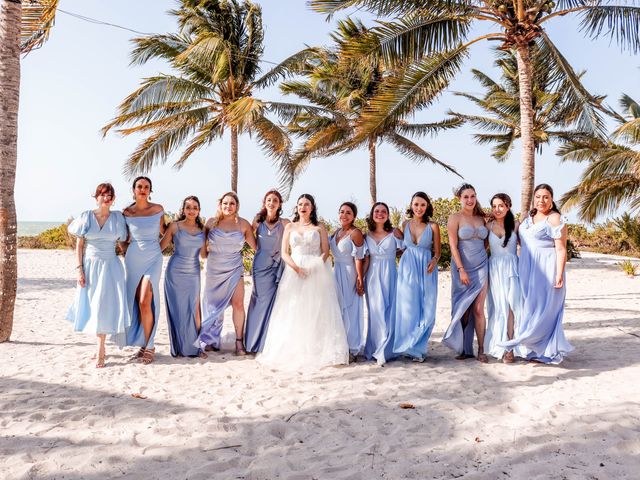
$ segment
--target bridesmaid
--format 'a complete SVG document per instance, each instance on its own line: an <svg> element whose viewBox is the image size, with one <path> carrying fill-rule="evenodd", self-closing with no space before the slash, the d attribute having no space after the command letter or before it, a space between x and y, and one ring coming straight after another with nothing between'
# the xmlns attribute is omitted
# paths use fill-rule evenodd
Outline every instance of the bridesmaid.
<svg viewBox="0 0 640 480"><path fill-rule="evenodd" d="M354 222L357 216L357 206L351 202L344 202L339 208L339 219L341 226L329 239L329 244L334 260L334 274L339 292L338 296L342 314L342 318L347 335L350 355L350 361L354 361L356 356L362 352L365 344L364 327L364 316L362 296L364 295L363 269L364 245L364 237L359 229L354 226Z"/></svg>
<svg viewBox="0 0 640 480"><path fill-rule="evenodd" d="M430 220L433 214L433 207L426 193L419 191L413 195L407 214L409 220L404 222L402 229L404 233L403 241L405 250L399 264L396 297L396 311L394 341L394 353L410 357L415 361L424 362L428 349L428 341L435 323L437 292L437 265L440 255L441 247L439 226Z"/></svg>
<svg viewBox="0 0 640 480"><path fill-rule="evenodd" d="M489 233L489 242L491 255L489 259L489 292L487 300L488 312L488 322L485 340L485 349L491 356L500 359L505 363L514 363L514 352L507 351L500 344L514 338L514 318L520 318L520 285L518 275L518 259L517 255L518 235L518 224L511 210L512 202L510 197L503 193L498 193L491 198L492 218L488 225Z"/></svg>
<svg viewBox="0 0 640 480"><path fill-rule="evenodd" d="M284 228L291 221L281 218L283 198L277 190L270 190L264 196L262 208L254 220L252 227L257 239L257 249L254 257L252 270L253 278L253 288L250 303L248 309L244 339L247 352L256 353L262 351L275 296L284 265L281 258L281 247Z"/></svg>
<svg viewBox="0 0 640 480"><path fill-rule="evenodd" d="M127 333L127 345L141 347L132 358L139 359L145 364L153 363L155 352L154 339L160 312L159 283L163 261L159 238L164 231L163 206L149 202L152 191L152 182L147 176L138 176L133 183L134 203L125 209L123 213L129 229L129 244L123 247L126 251L125 257L127 296L131 321L131 326Z"/></svg>
<svg viewBox="0 0 640 480"><path fill-rule="evenodd" d="M205 244L204 226L200 217L200 202L196 196L190 196L184 199L177 221L171 223L161 241L160 245L162 250L166 249L172 242L174 246L174 251L167 265L165 273L165 297L170 345L172 356L198 356L206 359L206 354L194 345L200 329L201 321L200 296L200 267L199 258Z"/></svg>
<svg viewBox="0 0 640 480"><path fill-rule="evenodd" d="M365 347L365 355L367 359L375 359L380 366L397 356L393 353L394 338L393 340L395 312L396 282L397 275L396 266L396 253L400 243L396 238L397 234L390 221L388 206L382 202L378 202L373 205L367 220L369 232L365 236L366 255L364 259L365 285L366 299L368 312L367 325L367 337Z"/></svg>
<svg viewBox="0 0 640 480"><path fill-rule="evenodd" d="M203 304L203 319L200 334L196 343L198 347L218 351L221 347L221 334L225 309L231 304L233 312L232 316L236 334L235 349L236 355L246 355L243 338L245 317L244 304L244 291L242 250L246 241L251 248L256 249L256 243L251 224L246 220L238 216L239 206L238 196L233 192L228 192L219 199L217 215L207 221L205 228L207 235L207 249L208 253Z"/></svg>
<svg viewBox="0 0 640 480"><path fill-rule="evenodd" d="M563 223L560 213L553 200L553 190L548 184L541 184L535 188L533 201L534 207L520 227L521 253L519 263L519 272L522 296L521 322L517 327L515 338L503 344L507 349L518 346L525 347L528 351L527 358L535 362L557 364L575 348L566 340L562 325L566 292L565 277L567 226Z"/></svg>
<svg viewBox="0 0 640 480"><path fill-rule="evenodd" d="M115 192L111 183L101 183L96 187L94 196L97 205L97 209L85 211L68 226L68 232L77 237L76 252L78 278L75 298L66 318L73 323L74 330L96 335L98 346L96 368L105 367L105 335L123 336L130 323L126 300L125 273L122 263L116 255L116 241L123 241L127 239L127 230L125 220L121 212L109 210L115 199Z"/></svg>
<svg viewBox="0 0 640 480"><path fill-rule="evenodd" d="M485 225L485 215L477 199L474 187L468 184L464 184L455 192L461 203L461 211L449 216L447 228L451 251L452 263L451 267L452 277L452 321L443 339L443 343L458 353L457 359L474 358L473 349L473 333L475 328L478 344L478 353L477 360L484 363L489 362L483 348L486 325L484 306L488 283L488 259L486 250L488 231Z"/></svg>

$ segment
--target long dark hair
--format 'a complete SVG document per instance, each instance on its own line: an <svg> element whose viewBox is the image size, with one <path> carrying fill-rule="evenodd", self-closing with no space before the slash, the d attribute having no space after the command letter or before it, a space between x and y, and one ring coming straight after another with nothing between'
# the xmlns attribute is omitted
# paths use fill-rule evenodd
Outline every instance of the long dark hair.
<svg viewBox="0 0 640 480"><path fill-rule="evenodd" d="M255 219L257 223L261 223L267 221L268 213L265 204L266 200L269 195L276 195L280 202L280 207L277 211L275 221L279 220L282 213L282 208L283 200L282 196L277 189L271 189L264 195L261 209L256 215Z"/></svg>
<svg viewBox="0 0 640 480"><path fill-rule="evenodd" d="M297 209L297 204L300 200L304 198L310 201L313 207L312 211L310 215L310 220L313 225L316 226L320 223L318 221L317 210L315 200L313 196L309 194L303 194L298 197L296 202L296 206L293 218L293 222L298 222L300 219Z"/></svg>
<svg viewBox="0 0 640 480"><path fill-rule="evenodd" d="M427 207L425 212L420 220L425 223L428 223L434 212L433 206L430 199L426 193L421 191L418 191L412 196L410 205L406 211L407 218L414 218L414 213L412 209L412 205L413 199L417 197L423 199L427 202Z"/></svg>
<svg viewBox="0 0 640 480"><path fill-rule="evenodd" d="M504 220L504 226L505 232L504 241L502 246L504 249L507 245L511 236L515 229L515 218L511 210L512 205L512 201L509 195L502 193L497 193L492 197L490 201L490 205L492 206L494 199L500 199L509 209L506 214Z"/></svg>
<svg viewBox="0 0 640 480"><path fill-rule="evenodd" d="M470 184L464 182L455 192L456 198L460 198L463 192L468 189L473 190L475 194L476 192L475 188ZM473 215L478 216L484 219L486 215L481 206L476 196L476 203L473 210Z"/></svg>
<svg viewBox="0 0 640 480"><path fill-rule="evenodd" d="M135 187L137 182L141 180L143 180L147 181L150 185L150 193L153 192L152 182L150 178L146 176L138 176L133 180L132 187L134 202L131 203L127 208L131 207L131 206L135 205Z"/></svg>
<svg viewBox="0 0 640 480"><path fill-rule="evenodd" d="M552 187L547 184L543 183L536 186L533 193L532 204L535 200L535 193L540 190L547 190L550 194L553 199L554 193ZM552 199L552 206L550 210L559 214L562 214L553 200ZM534 217L537 213L537 208L532 206L532 208L529 213L530 217Z"/></svg>
<svg viewBox="0 0 640 480"><path fill-rule="evenodd" d="M350 226L354 226L354 223L357 217L357 213L358 211L356 206L353 202L346 201L341 204L339 208L339 211L345 206L351 209L354 216L354 220Z"/></svg>
<svg viewBox="0 0 640 480"><path fill-rule="evenodd" d="M378 206L384 206L387 212L388 217L386 221L383 226L383 231L390 232L394 229L390 220L390 213L389 208L387 204L383 202L375 202L372 206L369 214L366 219L367 224L369 231L375 231L376 227L373 217L374 209Z"/></svg>
<svg viewBox="0 0 640 480"><path fill-rule="evenodd" d="M179 214L177 221L185 220L186 216L184 210L187 201L193 201L197 203L199 209L201 209L200 201L197 196L188 196L183 200L182 205L180 209ZM201 230L204 229L204 225L201 219L199 214L195 220L197 225Z"/></svg>

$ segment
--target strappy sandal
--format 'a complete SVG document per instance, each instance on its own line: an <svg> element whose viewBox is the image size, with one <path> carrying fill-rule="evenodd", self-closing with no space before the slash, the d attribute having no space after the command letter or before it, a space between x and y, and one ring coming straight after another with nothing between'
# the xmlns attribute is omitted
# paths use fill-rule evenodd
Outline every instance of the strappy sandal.
<svg viewBox="0 0 640 480"><path fill-rule="evenodd" d="M155 348L151 349L145 349L143 355L141 359L141 362L146 365L148 365L154 361L155 352Z"/></svg>
<svg viewBox="0 0 640 480"><path fill-rule="evenodd" d="M238 356L246 356L247 354L246 350L245 350L243 342L243 338L236 338L235 349L235 355Z"/></svg>
<svg viewBox="0 0 640 480"><path fill-rule="evenodd" d="M129 361L136 361L140 359L144 356L145 349L144 347L140 347L138 351L129 357Z"/></svg>

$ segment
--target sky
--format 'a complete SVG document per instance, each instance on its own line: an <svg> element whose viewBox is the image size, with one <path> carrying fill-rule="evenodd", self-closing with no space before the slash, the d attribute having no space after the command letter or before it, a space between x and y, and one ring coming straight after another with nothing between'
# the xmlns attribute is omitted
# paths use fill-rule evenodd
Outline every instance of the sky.
<svg viewBox="0 0 640 480"><path fill-rule="evenodd" d="M112 181L117 195L115 206L120 209L131 203L131 181L121 173L124 163L141 139L109 133L104 139L99 130L115 115L118 104L139 86L142 78L171 71L166 64L157 60L135 68L129 65L132 38L140 34L113 27L83 21L65 12L82 15L145 33L164 33L176 31L175 19L166 13L177 4L172 0L62 0L49 42L22 60L16 200L19 221L62 221L96 205L91 197L97 183ZM587 70L583 81L592 94L607 95L607 103L617 107L622 92L640 100L640 60L605 39L591 41L578 31L578 20L564 17L548 23L547 32L576 70ZM230 143L228 133L223 139L194 154L180 171L171 167L180 150L164 165L154 167L149 174L153 181L152 201L162 204L167 212L177 212L184 197L196 194L201 200L203 216L214 215L218 198L230 188ZM514 211L519 211L520 181L519 147L515 149L507 163L497 163L490 155L490 147L475 145L473 138L474 129L466 126L431 138L418 139L417 143L443 161L454 166L476 188L479 200L486 205L495 192L506 192L514 199ZM369 207L368 152L364 149L346 155L315 159L294 186L284 212L291 213L296 198L303 193L314 194L320 216L335 221L340 203L354 200L363 215ZM310 10L305 0L261 0L266 43L263 60L276 63L307 46L328 46L336 22ZM384 144L378 148L378 199L396 207L407 206L414 191L423 190L434 198L450 196L462 179L431 164L415 164ZM277 170L252 139L243 135L239 142L239 193L241 217L253 218L266 191L278 185ZM483 93L469 71L474 67L499 78L493 64L492 43L476 43L460 74L433 107L414 116L417 122L441 121L449 109L467 113L478 113L469 103L451 92ZM560 163L551 144L537 157L536 183L551 183L558 197L577 183L583 164ZM264 100L300 101L296 98L283 97L276 86L253 94ZM351 13L370 25L374 18L362 12ZM567 212L568 220L575 220L575 212ZM272 65L263 62L263 71Z"/></svg>

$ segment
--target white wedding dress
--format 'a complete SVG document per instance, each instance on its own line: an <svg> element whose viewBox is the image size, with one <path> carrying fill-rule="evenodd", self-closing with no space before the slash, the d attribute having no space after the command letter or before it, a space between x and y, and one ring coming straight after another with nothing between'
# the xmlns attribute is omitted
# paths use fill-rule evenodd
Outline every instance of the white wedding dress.
<svg viewBox="0 0 640 480"><path fill-rule="evenodd" d="M321 256L320 235L317 230L309 230L302 233L291 231L289 238L292 258L297 265L307 270L308 274L305 278L300 277L292 268L287 265L279 284L270 319L263 351L256 359L261 363L280 370L314 370L331 365L348 364L348 345L337 295L334 277L329 262L323 262Z"/></svg>

